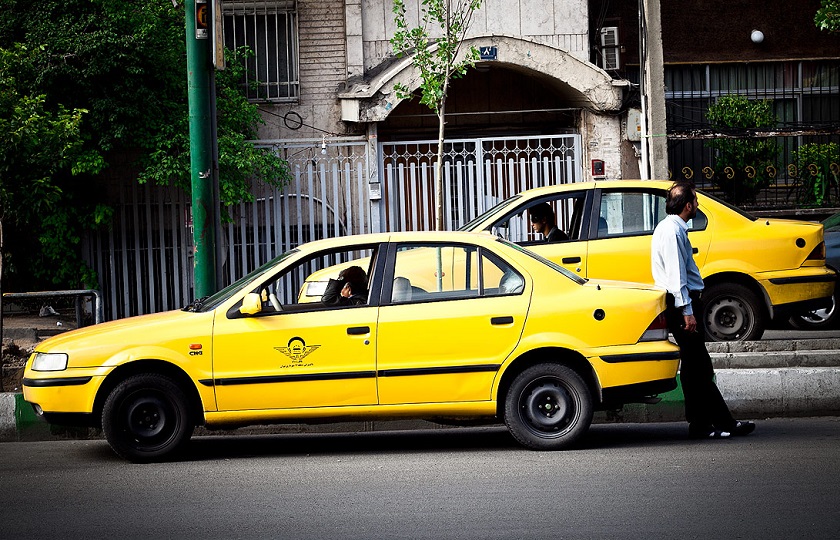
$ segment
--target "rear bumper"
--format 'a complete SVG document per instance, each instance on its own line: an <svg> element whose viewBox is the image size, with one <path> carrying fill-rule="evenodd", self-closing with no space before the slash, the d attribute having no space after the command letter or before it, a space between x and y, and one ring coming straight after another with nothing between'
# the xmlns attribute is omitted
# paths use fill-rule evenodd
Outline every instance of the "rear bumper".
<svg viewBox="0 0 840 540"><path fill-rule="evenodd" d="M759 282L766 292L772 317L777 320L788 316L792 313L809 311L830 305L830 300L833 295L838 276L832 269L824 267L816 268L807 268L803 267L792 271L764 273L758 276Z"/></svg>

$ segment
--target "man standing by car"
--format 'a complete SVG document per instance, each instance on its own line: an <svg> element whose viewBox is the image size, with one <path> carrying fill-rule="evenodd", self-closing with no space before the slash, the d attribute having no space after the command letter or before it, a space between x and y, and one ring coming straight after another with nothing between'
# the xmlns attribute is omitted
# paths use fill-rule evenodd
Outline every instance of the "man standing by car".
<svg viewBox="0 0 840 540"><path fill-rule="evenodd" d="M691 185L676 183L669 189L666 200L666 211L668 215L656 227L653 234L651 255L652 273L656 286L666 290L666 316L668 327L680 348L681 363L680 374L685 403L685 413L689 426L689 436L693 438L727 438L733 435L747 435L755 429L755 423L744 421L735 421L714 381L714 372L710 356L705 345L704 326L697 323L695 315L702 316L701 296L704 285L697 266L693 258L693 250L688 237L688 221L695 217L699 205L695 190Z"/></svg>

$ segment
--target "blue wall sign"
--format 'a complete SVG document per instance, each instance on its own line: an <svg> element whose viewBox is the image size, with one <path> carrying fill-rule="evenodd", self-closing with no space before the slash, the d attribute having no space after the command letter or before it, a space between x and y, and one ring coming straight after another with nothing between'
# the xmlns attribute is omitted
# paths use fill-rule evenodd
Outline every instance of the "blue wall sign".
<svg viewBox="0 0 840 540"><path fill-rule="evenodd" d="M480 46L479 49L480 56L480 60L497 60L497 46Z"/></svg>

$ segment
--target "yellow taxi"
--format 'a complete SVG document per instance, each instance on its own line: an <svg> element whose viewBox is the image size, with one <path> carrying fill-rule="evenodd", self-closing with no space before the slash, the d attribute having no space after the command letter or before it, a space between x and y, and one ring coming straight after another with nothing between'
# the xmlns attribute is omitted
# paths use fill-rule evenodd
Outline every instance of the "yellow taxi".
<svg viewBox="0 0 840 540"><path fill-rule="evenodd" d="M792 315L830 306L837 274L825 265L825 248L822 224L802 221L758 218L698 190L699 211L690 224L689 235L695 259L705 284L702 320L709 341L755 340L760 338L771 320L785 321ZM578 276L590 279L612 279L652 283L650 256L651 239L654 228L665 216L666 194L672 183L663 181L619 180L576 183L531 189L506 199L462 227L462 231L489 231L534 251L566 268ZM542 236L533 232L529 223L529 208L546 204L553 209L561 240L549 243Z"/></svg>
<svg viewBox="0 0 840 540"><path fill-rule="evenodd" d="M48 422L100 425L115 452L132 461L152 461L170 456L185 445L197 424L212 427L369 418L503 419L516 439L531 449L561 449L576 442L589 429L594 409L613 408L675 388L679 349L667 339L664 293L641 284L586 280L526 249L489 234L440 232L361 235L313 242L283 254L224 289L181 310L114 321L65 333L40 343L25 365L23 395ZM367 277L362 302L334 308L301 293L312 274L359 265Z"/></svg>

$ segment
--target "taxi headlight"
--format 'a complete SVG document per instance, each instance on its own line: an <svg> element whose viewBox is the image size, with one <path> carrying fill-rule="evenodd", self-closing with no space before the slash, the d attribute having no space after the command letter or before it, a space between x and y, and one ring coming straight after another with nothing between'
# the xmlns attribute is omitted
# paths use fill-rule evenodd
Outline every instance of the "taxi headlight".
<svg viewBox="0 0 840 540"><path fill-rule="evenodd" d="M68 355L64 353L36 353L32 366L32 370L37 371L61 371L66 369L68 361Z"/></svg>

